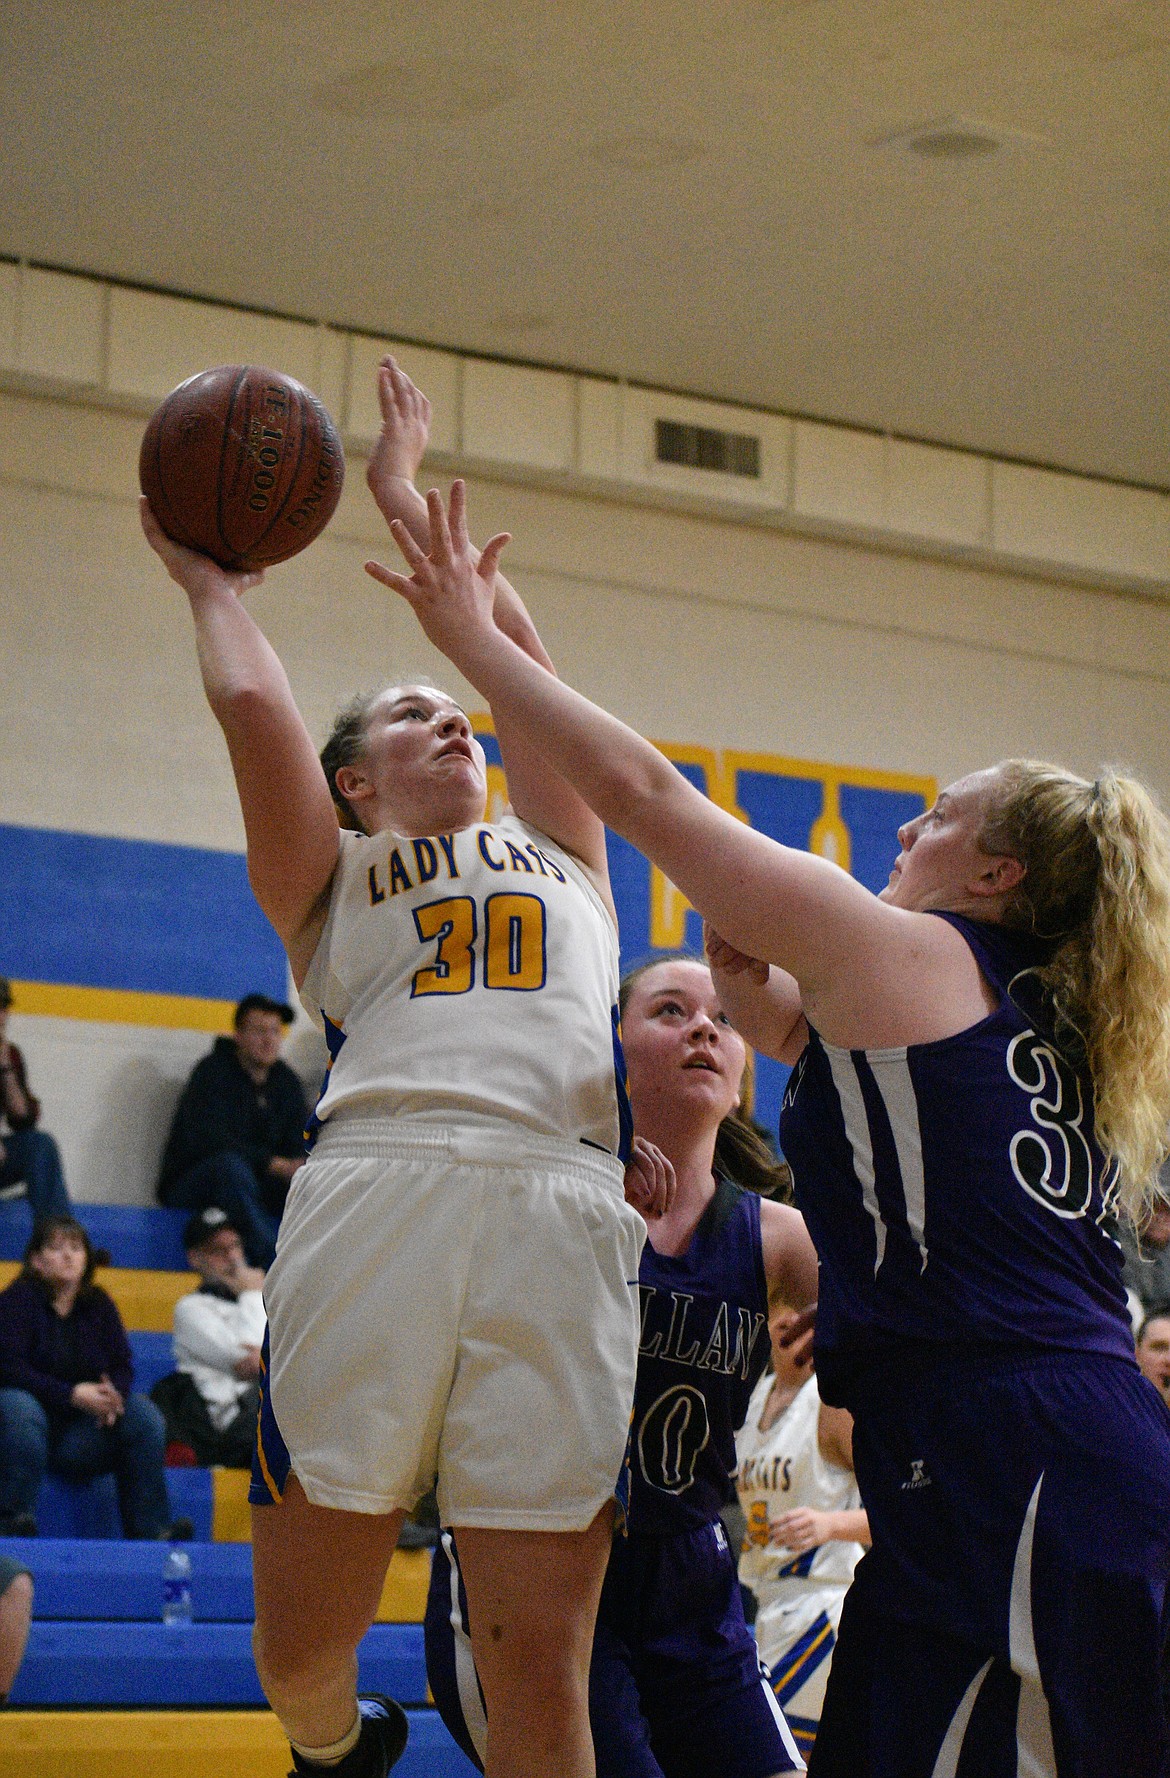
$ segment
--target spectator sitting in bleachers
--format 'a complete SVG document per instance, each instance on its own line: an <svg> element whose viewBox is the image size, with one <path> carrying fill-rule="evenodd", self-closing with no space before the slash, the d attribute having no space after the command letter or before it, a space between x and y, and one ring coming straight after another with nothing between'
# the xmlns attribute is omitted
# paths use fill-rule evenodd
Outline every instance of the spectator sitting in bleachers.
<svg viewBox="0 0 1170 1778"><path fill-rule="evenodd" d="M225 1210L240 1234L249 1263L267 1270L274 1258L277 1229L291 1180L304 1159L305 1097L299 1078L279 1057L285 1027L293 1021L292 1007L261 994L248 994L240 1001L234 1016L234 1037L218 1037L211 1052L196 1065L178 1103L163 1155L158 1192L162 1204L196 1211L211 1204Z"/></svg>
<svg viewBox="0 0 1170 1778"><path fill-rule="evenodd" d="M0 1121L4 1126L0 1141L0 1199L27 1194L34 1221L50 1214L68 1215L72 1211L58 1148L53 1136L36 1128L40 1113L40 1102L29 1090L22 1052L6 1037L12 998L10 981L0 977Z"/></svg>
<svg viewBox="0 0 1170 1778"><path fill-rule="evenodd" d="M34 1503L46 1470L80 1481L114 1471L125 1536L136 1539L191 1536L190 1521L171 1523L163 1467L165 1431L162 1413L147 1397L132 1392L133 1373L130 1349L117 1306L93 1280L95 1253L83 1226L70 1216L51 1216L36 1223L19 1276L0 1295L0 1533L35 1536Z"/></svg>
<svg viewBox="0 0 1170 1778"><path fill-rule="evenodd" d="M266 1323L262 1294L263 1272L247 1266L239 1233L223 1210L211 1205L192 1218L183 1234L189 1263L202 1279L198 1289L177 1301L174 1314L174 1353L177 1370L156 1384L151 1396L167 1417L168 1459L173 1462L178 1453L172 1447L186 1447L193 1463L245 1468L251 1465L259 1400L260 1352Z"/></svg>

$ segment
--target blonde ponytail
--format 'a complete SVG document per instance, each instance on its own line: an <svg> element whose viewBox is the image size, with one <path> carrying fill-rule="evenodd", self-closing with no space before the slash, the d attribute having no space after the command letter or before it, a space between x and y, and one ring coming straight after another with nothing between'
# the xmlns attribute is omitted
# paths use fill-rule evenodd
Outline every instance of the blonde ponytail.
<svg viewBox="0 0 1170 1778"><path fill-rule="evenodd" d="M1093 784L1041 761L1009 760L999 766L978 842L986 853L1016 857L1028 871L1004 915L1005 924L1057 941L1051 961L1039 971L1061 1036L1081 1052L1093 1084L1096 1135L1103 1151L1118 1169L1117 1201L1139 1226L1157 1194L1157 1173L1170 1148L1170 823L1140 782L1107 770Z"/></svg>

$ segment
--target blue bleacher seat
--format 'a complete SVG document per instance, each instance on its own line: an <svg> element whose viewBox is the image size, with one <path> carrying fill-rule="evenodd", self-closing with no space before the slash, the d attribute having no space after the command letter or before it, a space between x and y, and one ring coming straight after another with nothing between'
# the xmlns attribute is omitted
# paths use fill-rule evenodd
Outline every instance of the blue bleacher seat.
<svg viewBox="0 0 1170 1778"><path fill-rule="evenodd" d="M81 1203L74 1204L74 1212L89 1234L94 1246L108 1249L113 1265L135 1269L189 1270L181 1237L190 1213L158 1206ZM21 1260L31 1232L32 1221L27 1199L21 1198L0 1202L0 1259Z"/></svg>
<svg viewBox="0 0 1170 1778"><path fill-rule="evenodd" d="M154 1544L41 1539L0 1539L0 1549L29 1566L34 1578L34 1622L24 1663L11 1702L28 1710L70 1708L152 1710L174 1708L250 1709L262 1703L249 1649L253 1602L250 1545L207 1544L191 1547L193 1625L165 1626L161 1623L162 1578L167 1547ZM415 1624L375 1625L359 1650L361 1686L398 1695L408 1707L410 1743L397 1771L407 1778L470 1778L474 1770L449 1735L435 1710L426 1708L422 1626Z"/></svg>
<svg viewBox="0 0 1170 1778"><path fill-rule="evenodd" d="M36 1620L154 1622L159 1617L163 1569L169 1546L140 1542L40 1538L2 1540L1 1550L27 1566L34 1577ZM191 1559L193 1612L196 1621L251 1623L254 1610L250 1544L209 1542L185 1546Z"/></svg>
<svg viewBox="0 0 1170 1778"><path fill-rule="evenodd" d="M408 1709L409 1741L406 1751L394 1769L396 1778L477 1778L478 1770L468 1759L452 1738L436 1710Z"/></svg>
<svg viewBox="0 0 1170 1778"><path fill-rule="evenodd" d="M134 1389L147 1395L158 1380L175 1369L171 1333L155 1332L144 1332L131 1330L127 1332L134 1364Z"/></svg>
<svg viewBox="0 0 1170 1778"><path fill-rule="evenodd" d="M241 1623L195 1623L183 1625L134 1622L46 1622L34 1619L23 1665L11 1694L12 1703L24 1706L125 1707L259 1706L264 1703L252 1656L250 1625ZM374 1624L359 1647L360 1689L388 1693L406 1704L424 1704L427 1697L422 1625L415 1624Z"/></svg>
<svg viewBox="0 0 1170 1778"><path fill-rule="evenodd" d="M50 1473L45 1477L33 1508L40 1535L49 1538L122 1539L123 1533L117 1505L116 1486L112 1475L101 1476L88 1483L74 1483ZM203 1468L167 1469L166 1478L172 1518L190 1517L197 1540L206 1541L212 1537L213 1497L211 1471Z"/></svg>
<svg viewBox="0 0 1170 1778"><path fill-rule="evenodd" d="M123 1533L117 1504L116 1485L113 1475L100 1476L87 1483L73 1482L50 1473L44 1478L33 1508L39 1533L51 1538L122 1539Z"/></svg>
<svg viewBox="0 0 1170 1778"><path fill-rule="evenodd" d="M20 1197L0 1202L0 1260L21 1260L31 1232L32 1224L31 1212L26 1198Z"/></svg>

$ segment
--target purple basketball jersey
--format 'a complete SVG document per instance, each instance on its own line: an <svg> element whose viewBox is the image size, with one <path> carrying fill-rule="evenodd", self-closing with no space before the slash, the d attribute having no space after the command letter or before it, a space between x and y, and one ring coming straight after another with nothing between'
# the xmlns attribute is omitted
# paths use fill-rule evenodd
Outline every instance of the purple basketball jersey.
<svg viewBox="0 0 1170 1778"><path fill-rule="evenodd" d="M1094 1137L1091 1086L1046 1032L1033 968L1049 953L1034 941L999 927L942 914L964 937L1002 1002L992 1014L954 1037L898 1049L843 1050L824 1042L814 1031L791 1078L781 1117L782 1148L793 1169L795 1193L821 1257L817 1368L831 1401L842 1369L893 1342L1075 1349L1132 1358L1133 1344L1122 1285L1120 1249L1106 1230L1114 1181Z"/></svg>

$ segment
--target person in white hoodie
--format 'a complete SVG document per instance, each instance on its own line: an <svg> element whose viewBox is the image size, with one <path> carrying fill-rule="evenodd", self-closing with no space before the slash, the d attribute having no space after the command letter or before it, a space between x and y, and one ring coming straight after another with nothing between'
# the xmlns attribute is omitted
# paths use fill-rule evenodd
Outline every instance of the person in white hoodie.
<svg viewBox="0 0 1170 1778"><path fill-rule="evenodd" d="M260 1355L265 1325L262 1271L247 1265L239 1232L222 1209L210 1205L191 1218L183 1234L188 1261L202 1281L199 1287L176 1303L173 1328L174 1355L178 1372L191 1380L200 1401L193 1402L189 1386L177 1386L167 1428L179 1442L190 1444L201 1462L237 1467L250 1467L259 1399Z"/></svg>

